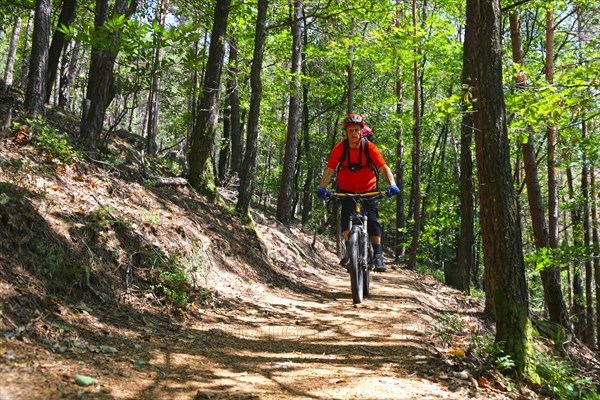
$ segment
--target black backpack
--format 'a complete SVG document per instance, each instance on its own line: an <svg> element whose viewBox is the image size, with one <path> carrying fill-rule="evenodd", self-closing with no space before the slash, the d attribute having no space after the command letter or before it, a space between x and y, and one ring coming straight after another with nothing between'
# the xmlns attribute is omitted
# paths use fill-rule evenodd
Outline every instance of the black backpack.
<svg viewBox="0 0 600 400"><path fill-rule="evenodd" d="M348 138L344 139L343 150L341 157L340 157L336 171L337 172L342 168L347 168L354 172L359 170L363 168L371 168L374 172L376 176L377 183L377 187L379 187L379 171L372 162L369 151L369 141L367 137L363 136L360 141L360 149L358 161L357 163L351 163L350 156L350 152ZM362 160L363 152L366 160L366 164L362 165ZM349 165L343 165L343 163L347 159Z"/></svg>

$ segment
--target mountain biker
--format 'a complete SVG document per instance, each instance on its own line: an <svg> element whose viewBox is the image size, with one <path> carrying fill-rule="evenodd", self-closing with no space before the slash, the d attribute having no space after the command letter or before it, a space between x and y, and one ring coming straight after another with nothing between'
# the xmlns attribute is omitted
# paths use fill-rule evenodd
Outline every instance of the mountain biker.
<svg viewBox="0 0 600 400"><path fill-rule="evenodd" d="M317 198L326 199L328 193L326 188L339 164L337 179L340 193L364 193L372 191L377 188L377 175L369 163L368 157L374 166L381 171L389 186L386 192L388 196L399 194L399 189L396 185L391 169L387 165L377 146L370 141L363 138L363 129L365 125L363 117L358 114L350 114L344 118L343 123L346 133L346 139L336 144L331 153L317 191ZM365 199L365 211L368 217L368 231L374 252L375 272L383 272L387 271L382 255L381 237L382 231L379 219L379 212L378 199L374 197ZM342 208L340 221L346 246L348 248L349 217L354 207L354 199L341 197L340 201ZM346 265L350 262L347 253L340 261L340 265ZM344 158L344 152L345 141L347 145L348 153ZM369 157L366 156L364 146L368 146Z"/></svg>

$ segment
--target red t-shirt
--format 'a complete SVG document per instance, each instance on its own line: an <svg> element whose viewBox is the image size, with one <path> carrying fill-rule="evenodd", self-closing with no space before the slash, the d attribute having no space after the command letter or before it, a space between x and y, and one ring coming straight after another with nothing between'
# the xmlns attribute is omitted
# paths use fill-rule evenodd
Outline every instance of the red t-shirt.
<svg viewBox="0 0 600 400"><path fill-rule="evenodd" d="M338 172L337 177L340 190L356 193L362 193L371 191L377 187L377 179L374 171L369 167L361 168L356 171L352 171L348 168L343 167L349 165L349 159L355 164L358 164L361 148L357 149L349 148L349 153L350 159L347 155L342 162L342 167ZM372 163L379 169L385 165L385 161L378 148L371 141L366 141L369 147L369 153ZM344 141L340 141L332 150L327 166L335 170L343 153ZM361 165L366 165L367 161L364 153L364 149L362 149L363 152L361 160Z"/></svg>

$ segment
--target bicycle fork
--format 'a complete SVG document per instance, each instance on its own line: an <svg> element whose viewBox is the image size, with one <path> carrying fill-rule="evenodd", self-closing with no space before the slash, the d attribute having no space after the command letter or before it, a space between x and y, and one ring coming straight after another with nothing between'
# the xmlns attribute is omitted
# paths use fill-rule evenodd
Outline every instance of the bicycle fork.
<svg viewBox="0 0 600 400"><path fill-rule="evenodd" d="M369 238L367 225L368 219L366 214L361 213L361 204L356 202L355 209L356 213L361 216L362 219L361 224L362 222L361 240L360 244L361 248L361 258L360 267L364 272L369 268L368 261L368 247L370 238Z"/></svg>

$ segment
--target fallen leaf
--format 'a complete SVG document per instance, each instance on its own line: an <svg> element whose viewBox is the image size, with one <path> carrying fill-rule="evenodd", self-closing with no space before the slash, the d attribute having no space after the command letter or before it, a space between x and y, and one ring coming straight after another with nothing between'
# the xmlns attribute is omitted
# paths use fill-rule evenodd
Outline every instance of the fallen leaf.
<svg viewBox="0 0 600 400"><path fill-rule="evenodd" d="M465 351L462 349L451 349L449 352L449 354L459 357L463 358L464 356L465 358Z"/></svg>
<svg viewBox="0 0 600 400"><path fill-rule="evenodd" d="M82 375L76 375L75 377L75 381L78 385L83 386L88 386L99 383L98 382L98 380L94 378L88 376Z"/></svg>
<svg viewBox="0 0 600 400"><path fill-rule="evenodd" d="M113 354L118 353L118 351L115 347L102 345L98 347L99 351L106 354Z"/></svg>
<svg viewBox="0 0 600 400"><path fill-rule="evenodd" d="M480 387L484 388L488 388L489 386L489 382L486 378L482 376L482 378L481 376L477 382Z"/></svg>

